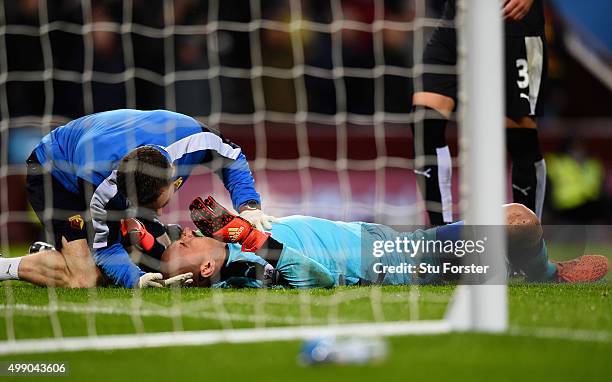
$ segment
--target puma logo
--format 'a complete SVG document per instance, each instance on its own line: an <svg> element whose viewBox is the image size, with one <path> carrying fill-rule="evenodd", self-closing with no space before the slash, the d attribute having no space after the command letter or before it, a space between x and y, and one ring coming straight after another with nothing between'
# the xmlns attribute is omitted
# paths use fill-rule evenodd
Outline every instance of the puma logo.
<svg viewBox="0 0 612 382"><path fill-rule="evenodd" d="M245 278L246 277L249 277L250 271L256 267L253 265L248 265L248 267L244 273Z"/></svg>
<svg viewBox="0 0 612 382"><path fill-rule="evenodd" d="M514 184L512 184L512 188L515 189L520 192L524 195L527 196L528 194L528 192L531 188L531 186L525 187L527 188L522 188Z"/></svg>
<svg viewBox="0 0 612 382"><path fill-rule="evenodd" d="M428 178L431 178L431 174L430 173L432 169L433 168L429 168L424 171L416 170L415 168L414 173L418 175L422 175Z"/></svg>

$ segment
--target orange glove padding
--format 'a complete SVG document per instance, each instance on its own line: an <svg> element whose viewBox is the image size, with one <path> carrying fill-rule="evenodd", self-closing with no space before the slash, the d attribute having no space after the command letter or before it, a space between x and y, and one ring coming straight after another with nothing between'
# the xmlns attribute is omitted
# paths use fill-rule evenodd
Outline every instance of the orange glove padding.
<svg viewBox="0 0 612 382"><path fill-rule="evenodd" d="M123 237L128 237L131 243L145 251L150 251L153 247L155 243L155 238L149 233L145 227L139 220L134 218L128 219L122 219L120 224L121 228L121 233Z"/></svg>
<svg viewBox="0 0 612 382"><path fill-rule="evenodd" d="M255 252L260 249L271 234L262 232L256 229L246 220L230 212L218 203L209 195L205 200L200 197L196 197L190 205L191 217L193 222L203 235L214 238L220 241L228 243L238 243L242 244L242 252Z"/></svg>

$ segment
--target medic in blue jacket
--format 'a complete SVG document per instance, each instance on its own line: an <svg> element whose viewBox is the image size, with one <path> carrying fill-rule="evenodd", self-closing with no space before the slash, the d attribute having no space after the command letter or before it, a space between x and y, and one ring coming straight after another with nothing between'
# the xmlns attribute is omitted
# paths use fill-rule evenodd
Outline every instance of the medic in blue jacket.
<svg viewBox="0 0 612 382"><path fill-rule="evenodd" d="M29 201L55 244L55 250L61 252L74 275L66 286L89 287L98 283L90 277L96 264L102 271L103 275L115 284L126 287L164 286L159 276L146 273L133 263L121 243L122 231L121 220L130 217L140 217L147 225L148 232L160 231L153 225L162 225L156 218L156 212L168 203L173 193L186 182L195 166L204 165L219 175L230 194L234 208L241 212L241 216L260 228L268 228L273 218L260 211L261 201L245 156L239 147L191 117L179 113L163 110L145 111L122 109L84 116L55 129L45 136L28 159L27 188ZM163 252L157 241L145 242L148 250ZM89 248L93 248L93 258Z"/></svg>

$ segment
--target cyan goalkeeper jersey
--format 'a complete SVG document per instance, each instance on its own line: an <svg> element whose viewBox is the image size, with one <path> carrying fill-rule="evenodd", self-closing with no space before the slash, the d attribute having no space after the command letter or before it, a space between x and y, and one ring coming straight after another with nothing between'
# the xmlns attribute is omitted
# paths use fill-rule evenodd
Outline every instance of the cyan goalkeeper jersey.
<svg viewBox="0 0 612 382"><path fill-rule="evenodd" d="M435 240L436 230L418 230L407 233L399 233L387 226L361 222L340 222L306 216L295 215L283 218L272 224L271 234L274 239L284 245L276 267L290 287L301 288L324 287L373 283L390 284L407 284L413 282L411 274L382 274L374 271L374 264L395 265L416 261L401 253L389 253L379 258L372 255L371 248L374 240L393 240L397 237L405 236L410 240ZM242 252L238 244L229 244L228 264L237 261L256 261L256 255ZM257 282L245 283L239 286L259 286Z"/></svg>
<svg viewBox="0 0 612 382"><path fill-rule="evenodd" d="M260 197L254 187L254 181L246 159L240 148L207 128L191 117L166 110L145 111L122 109L89 115L75 120L50 132L34 150L40 163L50 168L53 176L69 191L80 194L82 181L92 184L95 191L88 201L95 235L92 244L97 263L114 283L127 287L134 286L143 272L129 260L128 255L121 246L118 222L107 219L108 211L124 211L129 207L128 202L116 189L116 170L122 158L133 149L147 145L153 145L170 159L176 168L174 183L177 189L185 183L196 165L203 164L216 171L223 181L230 194L235 208L251 200L260 201Z"/></svg>

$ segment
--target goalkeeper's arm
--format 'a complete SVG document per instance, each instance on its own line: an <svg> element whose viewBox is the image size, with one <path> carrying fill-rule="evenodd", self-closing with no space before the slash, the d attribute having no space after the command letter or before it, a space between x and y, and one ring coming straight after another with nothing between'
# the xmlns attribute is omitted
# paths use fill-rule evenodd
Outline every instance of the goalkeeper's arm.
<svg viewBox="0 0 612 382"><path fill-rule="evenodd" d="M199 197L194 199L190 206L192 220L203 235L214 238L225 243L241 243L243 252L254 252L276 268L288 286L298 288L329 287L334 286L334 278L331 272L324 266L296 250L277 241L269 235L259 231L252 227L243 219L233 214L218 203L209 195L205 200Z"/></svg>

